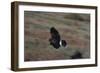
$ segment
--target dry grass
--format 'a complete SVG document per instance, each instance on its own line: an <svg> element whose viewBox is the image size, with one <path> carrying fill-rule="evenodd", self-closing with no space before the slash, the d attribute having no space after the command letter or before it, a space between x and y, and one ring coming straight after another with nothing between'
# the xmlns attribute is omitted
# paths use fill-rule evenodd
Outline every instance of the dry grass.
<svg viewBox="0 0 100 73"><path fill-rule="evenodd" d="M25 41L24 40L25 47L24 45L25 49L24 54L25 55L24 60L27 61L33 61L50 60L55 60L66 59L70 59L73 54L78 51L82 53L83 58L89 58L90 56L90 34L89 36L90 30L90 18L89 14L78 14L62 13L58 13L36 12L26 11L25 14L25 27L24 25L25 29L24 31L25 39L24 37ZM61 47L58 49L53 48L49 43L50 33L50 29L51 27L55 27L59 32L62 38L63 39L67 41L68 45L68 47L66 48Z"/></svg>

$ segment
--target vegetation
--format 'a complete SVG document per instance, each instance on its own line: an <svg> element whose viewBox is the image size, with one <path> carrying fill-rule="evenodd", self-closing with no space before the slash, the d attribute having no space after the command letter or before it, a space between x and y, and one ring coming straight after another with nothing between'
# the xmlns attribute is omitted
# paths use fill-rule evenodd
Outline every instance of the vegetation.
<svg viewBox="0 0 100 73"><path fill-rule="evenodd" d="M71 58L77 51L80 52L82 54L82 58L89 58L90 56L90 15L88 14L82 14L68 13L64 13L48 12L39 12L25 11L24 16L24 24L25 22L24 28L25 26L24 33L24 49L24 56L25 54L24 60L27 61L33 61L50 60L54 60L69 59L73 59ZM63 39L67 41L67 48L61 47L58 49L53 48L50 44L49 42L50 34L50 29L51 27L55 27L59 32L62 38Z"/></svg>

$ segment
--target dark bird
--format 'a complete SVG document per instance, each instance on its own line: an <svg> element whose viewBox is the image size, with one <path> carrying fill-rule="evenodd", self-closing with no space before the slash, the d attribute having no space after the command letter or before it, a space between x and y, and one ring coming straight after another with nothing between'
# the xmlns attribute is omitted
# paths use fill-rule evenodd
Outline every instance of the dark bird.
<svg viewBox="0 0 100 73"><path fill-rule="evenodd" d="M80 52L76 52L75 54L71 56L71 59L78 59L82 58L82 54Z"/></svg>
<svg viewBox="0 0 100 73"><path fill-rule="evenodd" d="M50 44L51 45L55 48L57 49L61 46L66 47L67 44L65 40L61 40L61 38L59 33L53 26L50 30L51 36L50 40L49 38Z"/></svg>

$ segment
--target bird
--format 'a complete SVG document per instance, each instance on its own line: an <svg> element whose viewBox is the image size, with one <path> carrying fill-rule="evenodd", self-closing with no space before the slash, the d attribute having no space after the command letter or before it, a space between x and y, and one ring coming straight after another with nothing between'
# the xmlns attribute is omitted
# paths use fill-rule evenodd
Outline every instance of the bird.
<svg viewBox="0 0 100 73"><path fill-rule="evenodd" d="M65 40L61 40L61 38L59 32L55 29L57 28L51 27L50 30L51 38L49 39L50 45L51 45L55 48L57 49L62 46L65 47L66 47L67 44Z"/></svg>

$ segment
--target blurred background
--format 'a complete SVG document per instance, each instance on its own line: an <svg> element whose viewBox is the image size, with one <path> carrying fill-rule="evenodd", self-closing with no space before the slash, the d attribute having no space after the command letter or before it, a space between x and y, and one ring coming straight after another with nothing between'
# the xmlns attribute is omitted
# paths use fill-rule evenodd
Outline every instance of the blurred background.
<svg viewBox="0 0 100 73"><path fill-rule="evenodd" d="M71 59L79 59L90 58L90 14L86 14L72 13L67 13L49 12L45 12L29 11L25 11L24 14L24 45L25 50L24 51L24 60L27 61L33 61L50 60L54 60ZM61 39L66 40L67 44L67 47L61 47L58 49L55 48L51 45L50 44L49 39L51 38L50 29L51 27L55 27L59 33L61 37Z"/></svg>

